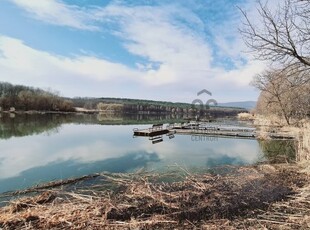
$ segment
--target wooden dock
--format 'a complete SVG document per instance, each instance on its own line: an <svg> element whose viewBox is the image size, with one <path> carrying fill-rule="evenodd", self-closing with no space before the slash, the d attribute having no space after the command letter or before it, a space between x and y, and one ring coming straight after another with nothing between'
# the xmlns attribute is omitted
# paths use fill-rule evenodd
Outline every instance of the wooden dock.
<svg viewBox="0 0 310 230"><path fill-rule="evenodd" d="M176 129L176 134L189 135L196 135L217 137L226 137L242 139L256 139L257 137L255 132L238 132L234 131L216 130L206 130L188 129Z"/></svg>
<svg viewBox="0 0 310 230"><path fill-rule="evenodd" d="M162 135L167 134L169 133L169 129L165 128L163 128L163 124L155 124L157 125L153 125L151 128L145 129L134 129L134 136L144 136L151 137L158 136Z"/></svg>
<svg viewBox="0 0 310 230"><path fill-rule="evenodd" d="M256 138L256 130L255 128L245 127L226 125L214 125L203 123L186 123L184 124L178 124L174 126L172 126L172 129L175 130L176 134L200 135L211 136L233 137L236 138L245 138L252 139Z"/></svg>
<svg viewBox="0 0 310 230"><path fill-rule="evenodd" d="M255 128L234 126L226 125L221 125L199 124L200 123L195 124L191 124L187 123L188 124L179 124L169 125L165 128L163 128L163 124L154 125L150 128L146 129L134 129L134 136L139 136L154 137L163 135L171 133L175 134L192 135L196 135L215 136L224 137L252 139L259 139L261 133L258 133ZM285 140L294 139L295 137L286 133L281 134L273 133L265 133L265 136L271 139L280 139Z"/></svg>

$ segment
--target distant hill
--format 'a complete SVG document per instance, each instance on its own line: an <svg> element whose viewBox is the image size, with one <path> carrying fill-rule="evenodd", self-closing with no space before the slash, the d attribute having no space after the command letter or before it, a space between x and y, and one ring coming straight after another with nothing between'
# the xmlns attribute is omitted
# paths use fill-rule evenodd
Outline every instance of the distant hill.
<svg viewBox="0 0 310 230"><path fill-rule="evenodd" d="M84 112L97 112L101 111L128 114L179 114L192 115L203 114L214 117L223 116L233 116L248 109L254 107L253 102L247 102L223 103L219 105L212 105L208 106L204 105L195 104L178 102L161 101L137 99L121 98L94 98L86 97L64 98L55 93L37 88L20 85L15 85L5 82L0 82L0 111L39 111Z"/></svg>
<svg viewBox="0 0 310 230"><path fill-rule="evenodd" d="M243 101L239 102L232 102L222 103L218 103L218 106L229 107L233 107L244 108L249 110L255 108L257 102L255 101Z"/></svg>
<svg viewBox="0 0 310 230"><path fill-rule="evenodd" d="M75 107L83 107L85 108L90 107L87 109L95 109L97 104L101 102L104 103L111 104L136 105L140 105L151 106L149 105L158 106L170 107L187 108L191 108L193 104L189 103L177 102L162 101L150 100L141 99L119 98L112 98L104 97L100 98L82 97L74 97L76 98L71 98L69 99L73 101ZM212 105L213 104L210 105L212 109L218 108L222 110L223 109L243 109L254 108L256 103L257 102L251 101L247 101L249 102L236 102L220 103L216 106Z"/></svg>
<svg viewBox="0 0 310 230"><path fill-rule="evenodd" d="M80 110L85 109L91 111L91 110L108 111L112 111L121 113L126 114L180 114L184 115L188 117L193 116L199 113L213 117L235 116L239 113L244 112L248 109L243 108L224 106L212 106L211 104L208 110L205 106L195 105L190 104L192 103L169 102L165 101L143 100L139 99L119 98L80 98L72 98L74 106Z"/></svg>

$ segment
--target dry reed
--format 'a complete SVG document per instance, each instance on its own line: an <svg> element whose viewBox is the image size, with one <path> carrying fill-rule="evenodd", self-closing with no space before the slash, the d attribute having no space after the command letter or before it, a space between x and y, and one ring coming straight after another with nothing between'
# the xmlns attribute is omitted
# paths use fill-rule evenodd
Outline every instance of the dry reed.
<svg viewBox="0 0 310 230"><path fill-rule="evenodd" d="M114 174L110 175L104 174L100 175L101 181L86 189L85 187L70 191L63 189L56 188L43 189L37 195L14 200L8 205L0 209L0 228L7 229L155 229L193 229L197 228L208 229L231 229L240 228L240 226L256 228L260 226L274 225L277 220L281 225L287 223L291 226L304 226L300 219L307 222L303 215L299 215L296 210L308 212L307 208L309 204L309 191L305 190L306 195L302 195L302 187L309 182L307 175L299 172L298 166L276 166L271 170L263 170L267 167L228 167L220 169L215 172L196 175L192 175L184 170L185 177L183 181L167 183L162 180L161 175L152 173L138 174ZM297 203L292 216L283 214L283 220L276 217L275 210L282 205L294 207L287 202ZM294 200L288 200L290 196L294 196ZM107 184L113 185L109 190ZM295 195L298 190L300 194Z"/></svg>

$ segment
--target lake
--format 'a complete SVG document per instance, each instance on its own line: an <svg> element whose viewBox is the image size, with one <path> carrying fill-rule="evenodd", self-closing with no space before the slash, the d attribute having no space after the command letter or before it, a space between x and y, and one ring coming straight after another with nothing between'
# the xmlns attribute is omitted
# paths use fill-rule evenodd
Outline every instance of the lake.
<svg viewBox="0 0 310 230"><path fill-rule="evenodd" d="M149 171L164 171L176 167L182 167L192 171L224 165L246 165L253 164L265 158L260 144L257 140L224 138L184 135L176 135L171 139L167 136L163 137L163 142L154 144L146 137L133 137L133 128L146 128L155 122L177 121L167 117L146 118L138 116L128 117L85 115L63 115L57 114L39 115L1 114L0 125L0 192L3 192L26 188L44 182L75 177L104 171L111 172L133 172L143 169Z"/></svg>

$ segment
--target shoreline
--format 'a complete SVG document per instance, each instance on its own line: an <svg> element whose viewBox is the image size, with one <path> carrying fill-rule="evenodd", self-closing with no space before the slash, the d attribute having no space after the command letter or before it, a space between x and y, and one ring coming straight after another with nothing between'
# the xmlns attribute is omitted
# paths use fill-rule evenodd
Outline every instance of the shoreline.
<svg viewBox="0 0 310 230"><path fill-rule="evenodd" d="M289 203L295 203L297 211L304 208L305 216L310 214L310 210L299 205L306 205L310 200L310 196L304 196L303 191L309 191L309 172L303 172L304 168L298 164L288 164L268 165L264 164L253 166L228 167L220 175L216 173L191 174L183 170L184 176L184 181L168 183L158 181L163 175L152 173L124 174L100 174L100 182L88 187L80 187L76 184L76 189L71 191L66 190L65 187L55 188L49 186L41 187L35 196L21 198L13 201L7 206L0 208L0 226L4 229L23 229L23 226L28 226L32 229L48 229L52 228L81 229L87 228L96 229L148 229L159 228L164 229L179 228L192 229L194 225L197 228L215 229L222 226L226 229L234 229L240 226L258 228L262 226L269 227L289 226L301 228L307 226L307 222L302 222L301 212L297 213L300 219L289 220L289 215L287 220L276 221L269 218L279 218L273 216L273 210L282 205ZM282 218L286 216L284 208ZM291 205L286 208L295 208ZM54 183L58 185L62 183Z"/></svg>
<svg viewBox="0 0 310 230"><path fill-rule="evenodd" d="M12 199L8 205L0 208L0 228L7 229L33 229L140 229L169 229L174 228L191 229L195 228L210 229L268 228L273 229L309 229L310 203L310 173L309 160L296 163L278 164L261 164L249 166L231 166L223 167L218 171L200 174L192 174L182 168L183 181L166 182L168 176L176 176L176 174L145 173L123 174L102 173L60 181L55 181L24 190L3 194L18 199ZM291 128L267 126L268 130L293 132ZM307 125L305 130L299 129L294 131L294 135L303 135L307 141ZM301 145L304 149L297 151L307 151L308 146L304 141ZM86 182L95 178L99 181L93 184ZM260 127L259 132L266 132L266 130ZM261 136L266 139L266 134Z"/></svg>

